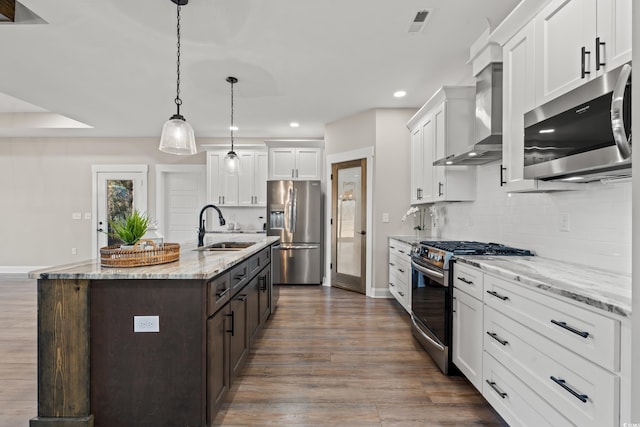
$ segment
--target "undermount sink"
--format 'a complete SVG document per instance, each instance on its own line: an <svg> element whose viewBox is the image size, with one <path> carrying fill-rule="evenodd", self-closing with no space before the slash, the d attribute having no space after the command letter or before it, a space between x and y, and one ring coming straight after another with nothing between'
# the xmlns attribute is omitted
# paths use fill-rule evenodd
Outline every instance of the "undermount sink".
<svg viewBox="0 0 640 427"><path fill-rule="evenodd" d="M255 244L255 242L219 242L215 243L201 247L196 249L198 251L239 251L251 246Z"/></svg>

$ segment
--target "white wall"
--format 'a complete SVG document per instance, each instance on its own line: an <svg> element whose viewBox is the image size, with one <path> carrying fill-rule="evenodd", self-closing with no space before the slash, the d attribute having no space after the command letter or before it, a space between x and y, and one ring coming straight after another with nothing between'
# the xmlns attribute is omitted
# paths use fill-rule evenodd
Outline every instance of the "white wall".
<svg viewBox="0 0 640 427"><path fill-rule="evenodd" d="M633 264L640 267L640 166L640 153L637 148L633 152L633 179L634 183L633 190L633 226ZM640 276L637 270L632 278L633 282L632 291L632 310L635 314L632 318L632 340L633 346L631 360L640 360ZM639 4L637 2L632 9L633 17L632 29L633 33L633 64L640 64L640 7L635 7ZM640 135L640 85L632 85L632 134ZM637 362L632 367L632 376L631 381L632 385L631 402L640 402L640 366ZM632 406L631 422L640 422L640 405L636 404ZM638 70L636 65L633 72L633 79L637 81Z"/></svg>
<svg viewBox="0 0 640 427"><path fill-rule="evenodd" d="M372 265L372 281L373 295L386 295L388 291L388 249L387 239L389 235L404 235L414 233L412 221L402 222L401 218L410 206L410 190L408 186L410 170L410 136L405 124L416 110L412 109L372 109L325 125L325 150L328 156L365 148L374 148L374 164L366 166L373 169L373 214L372 229L368 231L373 244ZM389 223L382 222L382 213L389 213Z"/></svg>
<svg viewBox="0 0 640 427"><path fill-rule="evenodd" d="M67 263L91 258L91 220L72 220L72 212L92 213L91 164L148 164L148 211L151 216L155 215L155 164L202 164L206 162L204 151L192 156L175 156L158 151L158 139L151 138L0 138L0 235L2 242L0 246L0 267L13 266L45 266ZM258 226L257 214L236 214L237 221ZM198 144L228 144L227 138L198 139ZM238 144L251 144L262 143L262 139L238 139ZM71 255L71 248L77 248L77 255Z"/></svg>
<svg viewBox="0 0 640 427"><path fill-rule="evenodd" d="M631 273L631 204L632 188L630 182L611 184L584 184L579 191L568 191L549 193L506 194L499 186L499 163L493 163L477 168L477 197L475 202L437 203L446 211L442 235L446 238L495 242L533 250L537 255L585 265L597 265L609 270ZM569 214L570 232L560 231L560 214Z"/></svg>

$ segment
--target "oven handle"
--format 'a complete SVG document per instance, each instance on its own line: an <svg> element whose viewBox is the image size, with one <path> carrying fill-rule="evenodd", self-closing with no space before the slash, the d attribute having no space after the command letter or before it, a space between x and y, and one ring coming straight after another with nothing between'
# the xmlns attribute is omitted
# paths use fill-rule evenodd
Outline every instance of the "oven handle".
<svg viewBox="0 0 640 427"><path fill-rule="evenodd" d="M444 274L439 272L422 266L418 264L414 261L412 260L411 264L412 268L432 278L441 282L443 282L444 276ZM444 286L446 286L446 284L442 283L440 283Z"/></svg>
<svg viewBox="0 0 640 427"><path fill-rule="evenodd" d="M434 340L426 334L420 328L417 324L412 314L411 319L411 320L414 326L415 330L417 330L422 336L424 338L437 348L438 350L443 351L445 350L444 346Z"/></svg>

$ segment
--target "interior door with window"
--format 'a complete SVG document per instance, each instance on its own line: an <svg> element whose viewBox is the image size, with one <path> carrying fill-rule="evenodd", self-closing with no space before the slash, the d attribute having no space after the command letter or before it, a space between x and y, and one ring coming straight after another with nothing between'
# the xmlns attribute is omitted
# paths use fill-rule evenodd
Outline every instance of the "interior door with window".
<svg viewBox="0 0 640 427"><path fill-rule="evenodd" d="M124 217L134 209L138 210L143 213L147 213L147 202L146 173L140 172L99 172L96 179L97 187L96 191L97 199L95 216L97 220L97 238L96 257L101 247L112 245L120 242L108 235L109 231L109 222Z"/></svg>
<svg viewBox="0 0 640 427"><path fill-rule="evenodd" d="M331 285L337 287L356 292L366 294L366 158L334 164L332 166L332 277Z"/></svg>

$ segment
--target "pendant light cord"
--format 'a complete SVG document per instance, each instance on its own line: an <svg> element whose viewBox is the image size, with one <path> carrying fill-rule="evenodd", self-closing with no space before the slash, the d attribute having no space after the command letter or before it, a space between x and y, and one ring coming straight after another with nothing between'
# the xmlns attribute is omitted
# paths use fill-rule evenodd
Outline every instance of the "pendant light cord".
<svg viewBox="0 0 640 427"><path fill-rule="evenodd" d="M231 150L233 153L234 149L234 133L233 135L234 129L234 82L232 79L230 83L231 85L231 128L230 126L231 134Z"/></svg>
<svg viewBox="0 0 640 427"><path fill-rule="evenodd" d="M177 62L176 60L177 69L176 94L175 103L177 107L177 115L180 116L180 107L182 103L180 96L180 53L181 41L180 43L181 38L180 15L181 6L177 2L177 42L176 47L177 45Z"/></svg>

